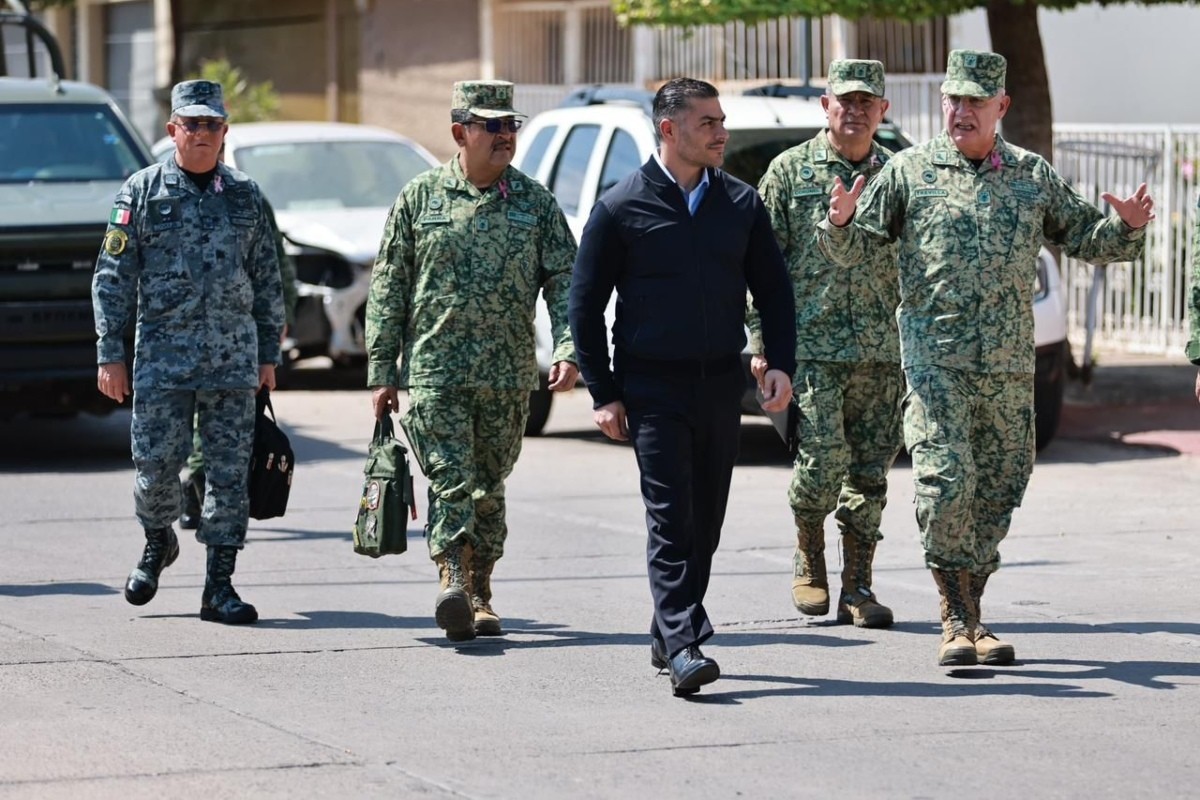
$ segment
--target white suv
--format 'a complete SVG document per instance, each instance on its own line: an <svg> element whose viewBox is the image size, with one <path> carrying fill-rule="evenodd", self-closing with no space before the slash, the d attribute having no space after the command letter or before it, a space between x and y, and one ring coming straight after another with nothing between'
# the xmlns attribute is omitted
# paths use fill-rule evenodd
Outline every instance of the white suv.
<svg viewBox="0 0 1200 800"><path fill-rule="evenodd" d="M594 86L573 91L558 108L538 114L523 129L514 165L553 191L575 236L579 238L594 203L603 192L647 161L656 146L651 114L652 93L636 89ZM827 123L818 99L823 90L775 84L721 97L729 136L723 169L756 187L770 161L783 151L816 135ZM1051 255L1043 249L1038 262L1038 287L1034 303L1037 356L1036 406L1038 447L1044 446L1055 434L1061 409L1067 352L1065 306L1057 266ZM536 331L539 366L544 378L550 365L552 347L548 314L539 303ZM547 420L552 398L548 390L533 393L527 434L538 434ZM875 138L893 151L912 144L897 127L885 121ZM743 400L744 413L762 413L753 394L753 381L747 372L747 392Z"/></svg>

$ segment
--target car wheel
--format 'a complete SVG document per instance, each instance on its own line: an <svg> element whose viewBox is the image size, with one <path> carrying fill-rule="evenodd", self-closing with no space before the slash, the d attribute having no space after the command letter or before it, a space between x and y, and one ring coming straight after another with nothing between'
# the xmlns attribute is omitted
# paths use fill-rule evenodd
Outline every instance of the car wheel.
<svg viewBox="0 0 1200 800"><path fill-rule="evenodd" d="M547 376L543 375L539 377L539 388L530 392L529 413L524 432L524 436L536 436L541 434L548 420L552 404L553 394L547 387L548 381Z"/></svg>
<svg viewBox="0 0 1200 800"><path fill-rule="evenodd" d="M1064 395L1065 381L1066 341L1052 349L1038 354L1036 366L1034 403L1035 417L1036 449L1041 450L1054 438L1060 421Z"/></svg>

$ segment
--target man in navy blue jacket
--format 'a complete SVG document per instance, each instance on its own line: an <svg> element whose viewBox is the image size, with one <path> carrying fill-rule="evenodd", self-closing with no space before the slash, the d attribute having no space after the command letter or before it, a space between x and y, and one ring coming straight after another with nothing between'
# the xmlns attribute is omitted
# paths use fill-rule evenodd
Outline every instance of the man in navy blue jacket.
<svg viewBox="0 0 1200 800"><path fill-rule="evenodd" d="M726 509L732 470L737 455L743 378L741 352L745 344L745 295L748 288L761 317L767 361L771 366L761 381L766 411L783 411L790 400L795 347L794 303L786 271L764 206L753 188L720 170L728 135L716 88L702 81L684 78L668 81L654 97L653 120L661 147L644 166L605 193L595 205L584 231L574 269L568 313L579 365L594 401L594 420L609 439L634 441L649 532L647 555L654 614L651 626L651 664L668 670L675 696L689 695L719 678L719 666L698 649L714 632L702 604ZM617 293L613 359L610 367L604 312L614 288Z"/></svg>

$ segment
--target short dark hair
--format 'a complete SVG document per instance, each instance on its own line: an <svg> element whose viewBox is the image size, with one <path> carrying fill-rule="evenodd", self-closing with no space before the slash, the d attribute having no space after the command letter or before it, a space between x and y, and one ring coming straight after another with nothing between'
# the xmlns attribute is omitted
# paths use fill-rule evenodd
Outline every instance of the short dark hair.
<svg viewBox="0 0 1200 800"><path fill-rule="evenodd" d="M662 85L655 95L652 107L653 123L656 135L660 129L660 124L663 119L674 119L678 113L687 109L693 98L705 99L718 97L719 93L713 85L705 81L689 78L674 78Z"/></svg>
<svg viewBox="0 0 1200 800"><path fill-rule="evenodd" d="M451 109L451 119L452 123L465 123L469 121L473 118L473 114L468 109Z"/></svg>

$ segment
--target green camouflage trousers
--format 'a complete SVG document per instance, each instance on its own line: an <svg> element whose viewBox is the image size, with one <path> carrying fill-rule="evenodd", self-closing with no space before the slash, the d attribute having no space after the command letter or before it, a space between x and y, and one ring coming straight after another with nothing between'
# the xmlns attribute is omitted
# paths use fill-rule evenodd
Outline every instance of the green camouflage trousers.
<svg viewBox="0 0 1200 800"><path fill-rule="evenodd" d="M906 369L909 390L904 401L904 438L913 461L916 513L929 569L969 569L972 574L989 575L1000 567L998 548L1009 529L1013 510L1020 504L1032 470L1034 454L1033 374L1018 373L975 373L949 368L926 366Z"/></svg>
<svg viewBox="0 0 1200 800"><path fill-rule="evenodd" d="M134 392L131 430L132 452L135 468L135 514L144 528L168 528L181 514L180 470L192 448L194 420L208 457L206 493L196 539L204 544L241 546L245 538L248 520L247 474L253 438L255 402L253 389L225 390L178 390L162 389Z"/></svg>
<svg viewBox="0 0 1200 800"><path fill-rule="evenodd" d="M900 404L903 392L903 373L896 363L846 363L819 361L801 361L796 370L795 393L799 408L799 443L788 498L797 522L812 531L822 531L825 517L833 511L843 533L865 542L874 542L883 538L879 528L887 493L887 474L900 449Z"/></svg>
<svg viewBox="0 0 1200 800"><path fill-rule="evenodd" d="M431 558L435 558L453 543L471 544L480 558L492 561L501 558L507 533L504 481L512 471L520 452L529 403L529 390L413 387L408 389L409 407L401 421L415 459L429 482L426 536Z"/></svg>

